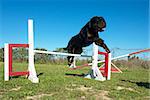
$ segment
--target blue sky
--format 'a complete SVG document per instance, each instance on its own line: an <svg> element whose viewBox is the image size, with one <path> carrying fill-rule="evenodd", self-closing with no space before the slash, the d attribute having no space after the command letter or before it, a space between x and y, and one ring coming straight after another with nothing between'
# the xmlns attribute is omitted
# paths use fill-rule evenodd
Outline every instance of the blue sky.
<svg viewBox="0 0 150 100"><path fill-rule="evenodd" d="M60 47L65 47L72 36L76 35L85 24L89 21L91 17L96 16L102 16L105 18L107 25L106 30L98 35L103 39L110 49L115 48L115 47L128 49L129 48L146 48L150 47L149 42L149 19L149 0L1 0L0 3L0 42L0 47L3 47L4 43L28 43L27 34L27 22L28 18L32 18L34 20L35 34L34 38L35 46L41 48L45 48L49 50L54 50Z"/></svg>

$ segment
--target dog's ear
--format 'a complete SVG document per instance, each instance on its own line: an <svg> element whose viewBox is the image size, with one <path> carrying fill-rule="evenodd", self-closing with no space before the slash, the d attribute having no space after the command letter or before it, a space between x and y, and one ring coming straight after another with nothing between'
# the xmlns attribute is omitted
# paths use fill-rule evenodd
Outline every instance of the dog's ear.
<svg viewBox="0 0 150 100"><path fill-rule="evenodd" d="M96 22L95 18L96 20L97 16L93 16L95 17L92 17L88 23L89 28L92 28L92 25Z"/></svg>
<svg viewBox="0 0 150 100"><path fill-rule="evenodd" d="M92 17L90 21L91 23L95 23L97 21L98 17L97 16L93 16L95 17Z"/></svg>

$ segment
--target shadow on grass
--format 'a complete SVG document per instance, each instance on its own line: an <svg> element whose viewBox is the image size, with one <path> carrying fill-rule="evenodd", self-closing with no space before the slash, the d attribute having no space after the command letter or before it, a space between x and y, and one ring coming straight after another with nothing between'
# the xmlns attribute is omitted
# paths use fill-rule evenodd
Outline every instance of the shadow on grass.
<svg viewBox="0 0 150 100"><path fill-rule="evenodd" d="M10 79L15 78L23 77L20 75L17 76L11 76ZM37 74L37 76L38 77L44 74L45 73L41 73ZM25 77L28 78L28 77L29 76Z"/></svg>
<svg viewBox="0 0 150 100"><path fill-rule="evenodd" d="M150 83L146 82L136 82L128 80L121 80L121 81L133 83L141 87L143 87L149 89L150 89Z"/></svg>
<svg viewBox="0 0 150 100"><path fill-rule="evenodd" d="M18 78L22 76L10 76L10 80L14 78Z"/></svg>
<svg viewBox="0 0 150 100"><path fill-rule="evenodd" d="M45 73L40 73L36 76L38 77L44 74Z"/></svg>
<svg viewBox="0 0 150 100"><path fill-rule="evenodd" d="M69 73L65 73L65 75L70 76L72 76L83 77L86 75L84 74L75 74Z"/></svg>

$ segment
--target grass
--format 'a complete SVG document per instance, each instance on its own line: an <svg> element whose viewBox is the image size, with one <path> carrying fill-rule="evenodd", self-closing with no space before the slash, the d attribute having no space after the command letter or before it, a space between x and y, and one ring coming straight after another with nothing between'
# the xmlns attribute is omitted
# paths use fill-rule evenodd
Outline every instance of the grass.
<svg viewBox="0 0 150 100"><path fill-rule="evenodd" d="M149 100L150 98L150 88L149 73L150 71L146 69L124 69L122 74L112 74L111 80L102 82L83 78L79 76L83 74L81 73L87 73L89 70L89 68L85 68L77 70L68 70L70 69L65 66L67 65L60 65L40 64L36 64L36 69L38 76L40 80L40 83L36 84L31 83L29 80L22 76L23 77L14 77L9 80L11 81L5 82L3 79L3 63L0 63L0 99L3 100L34 100L40 99L41 100L48 100L46 99L55 100L61 100L59 99L66 100L83 100L110 100L114 99L121 100L133 100L131 99L140 100ZM17 71L20 70L25 69L26 66L27 68L27 63L14 63L13 66L16 67L17 65ZM76 75L74 76L71 75Z"/></svg>

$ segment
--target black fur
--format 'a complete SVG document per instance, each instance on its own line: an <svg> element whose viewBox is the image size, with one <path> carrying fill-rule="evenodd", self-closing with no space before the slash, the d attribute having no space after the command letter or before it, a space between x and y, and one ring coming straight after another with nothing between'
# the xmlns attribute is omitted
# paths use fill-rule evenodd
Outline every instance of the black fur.
<svg viewBox="0 0 150 100"><path fill-rule="evenodd" d="M102 30L106 27L106 23L103 17L100 17L96 16L92 18L91 19L81 30L78 34L71 38L71 39L68 44L67 49L68 53L79 54L81 54L83 50L82 51L82 47L84 47L88 46L94 42L98 45L104 48L106 51L107 52L109 53L110 51L107 46L101 38L99 38L98 32L101 32L105 30ZM74 58L75 57L71 56L66 57L68 58L68 65L70 66L72 63L74 59Z"/></svg>

